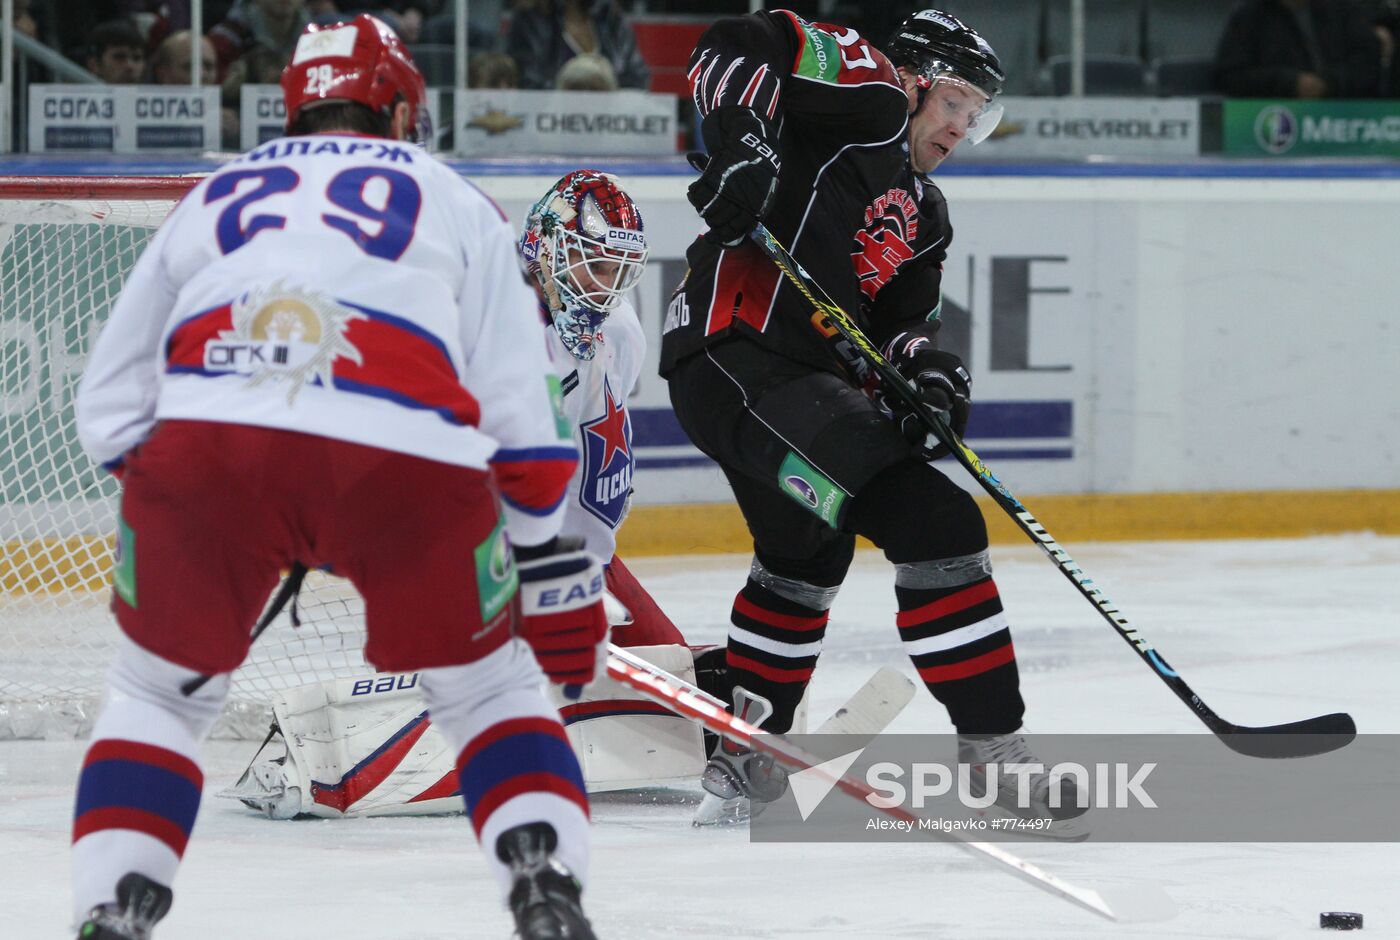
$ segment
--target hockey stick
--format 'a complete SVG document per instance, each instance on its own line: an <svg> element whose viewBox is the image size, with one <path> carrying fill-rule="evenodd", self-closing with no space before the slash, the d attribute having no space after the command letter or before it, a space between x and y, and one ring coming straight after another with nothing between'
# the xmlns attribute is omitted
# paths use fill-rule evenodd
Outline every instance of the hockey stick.
<svg viewBox="0 0 1400 940"><path fill-rule="evenodd" d="M1203 701L1096 585L1030 512L951 429L940 412L934 412L848 316L785 249L765 226L758 224L751 237L817 311L812 324L829 339L839 338L852 346L877 375L883 388L897 394L1016 524L1055 563L1061 572L1161 679L1226 746L1239 753L1259 758L1290 758L1326 753L1345 746L1355 738L1357 728L1350 714L1334 713L1285 724L1266 726L1241 726L1223 719Z"/></svg>
<svg viewBox="0 0 1400 940"><path fill-rule="evenodd" d="M606 663L609 676L662 706L744 747L769 754L792 773L807 772L818 776L884 814L920 829L919 817L900 806L884 808L866 798L879 799L878 794L862 780L845 774L835 778L823 764L822 760L779 736L768 734L729 713L719 701L693 685L625 651L612 647ZM1157 890L1149 896L1132 895L1110 900L1098 891L1070 884L994 844L972 840L958 831L930 830L935 837L954 844L973 855L994 863L1034 886L1112 921L1159 920L1174 913L1174 905Z"/></svg>
<svg viewBox="0 0 1400 940"><path fill-rule="evenodd" d="M250 646L266 630L289 601L291 602L290 615L294 627L300 626L300 621L297 611L296 597L308 572L307 568L299 562L294 562L288 574L262 616L251 631L249 641ZM189 698L215 677L210 674L202 674L183 683L180 688L181 694Z"/></svg>
<svg viewBox="0 0 1400 940"><path fill-rule="evenodd" d="M884 730L913 699L915 692L914 683L896 669L882 665L866 682L811 734L841 734L874 736ZM683 681L623 648L609 643L608 652L630 665L662 677ZM697 686L687 686L695 695L710 705L728 711L728 705ZM678 715L690 719L690 715Z"/></svg>

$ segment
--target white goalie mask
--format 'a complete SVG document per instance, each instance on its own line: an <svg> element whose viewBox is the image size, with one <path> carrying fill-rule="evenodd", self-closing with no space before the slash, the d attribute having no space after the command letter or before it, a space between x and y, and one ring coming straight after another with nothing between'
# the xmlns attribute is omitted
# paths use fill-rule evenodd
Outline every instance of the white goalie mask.
<svg viewBox="0 0 1400 940"><path fill-rule="evenodd" d="M529 271L537 278L558 335L571 354L581 360L591 360L595 356L599 330L609 314L640 279L648 252L641 213L614 176L594 170L577 170L563 177L530 210L521 239L521 252Z"/></svg>

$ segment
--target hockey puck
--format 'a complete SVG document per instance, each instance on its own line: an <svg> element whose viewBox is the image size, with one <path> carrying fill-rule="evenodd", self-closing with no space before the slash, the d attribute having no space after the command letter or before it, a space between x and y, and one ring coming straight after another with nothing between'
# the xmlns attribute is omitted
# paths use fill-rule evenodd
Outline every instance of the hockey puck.
<svg viewBox="0 0 1400 940"><path fill-rule="evenodd" d="M1324 929L1345 930L1360 930L1363 926L1363 917L1360 913L1340 912L1322 912L1320 916L1320 927Z"/></svg>

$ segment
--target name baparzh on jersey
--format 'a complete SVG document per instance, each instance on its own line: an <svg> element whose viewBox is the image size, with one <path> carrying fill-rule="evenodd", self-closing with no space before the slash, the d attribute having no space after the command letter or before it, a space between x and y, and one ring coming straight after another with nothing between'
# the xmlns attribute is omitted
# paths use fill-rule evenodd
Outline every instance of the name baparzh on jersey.
<svg viewBox="0 0 1400 940"><path fill-rule="evenodd" d="M1082 118L1063 119L1057 118L1041 118L1036 125L1037 136L1045 138L1106 139L1144 139L1167 140L1186 139L1190 133L1192 122L1178 119L1126 119Z"/></svg>
<svg viewBox="0 0 1400 940"><path fill-rule="evenodd" d="M653 136L671 133L671 120L670 116L658 115L641 116L623 113L602 113L588 114L576 112L546 112L535 115L535 130L541 133L593 134L598 133Z"/></svg>

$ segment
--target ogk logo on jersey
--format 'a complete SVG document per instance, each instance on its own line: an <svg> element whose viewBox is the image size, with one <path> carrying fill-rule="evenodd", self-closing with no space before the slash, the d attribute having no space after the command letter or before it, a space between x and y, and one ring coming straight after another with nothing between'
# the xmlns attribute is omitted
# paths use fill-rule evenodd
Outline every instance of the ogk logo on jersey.
<svg viewBox="0 0 1400 940"><path fill-rule="evenodd" d="M609 379L605 378L603 385L604 414L594 420L581 422L584 466L579 497L582 505L611 528L617 528L621 523L629 494L634 461L631 446L632 436L630 418L624 404L617 401L612 392Z"/></svg>
<svg viewBox="0 0 1400 940"><path fill-rule="evenodd" d="M253 289L239 298L231 307L232 330L220 330L220 338L205 343L203 367L207 372L249 375L251 387L268 381L288 383L287 402L291 404L303 386L310 381L332 388L333 362L340 357L362 365L362 353L344 337L351 320L368 318L317 292L288 287L281 281Z"/></svg>

